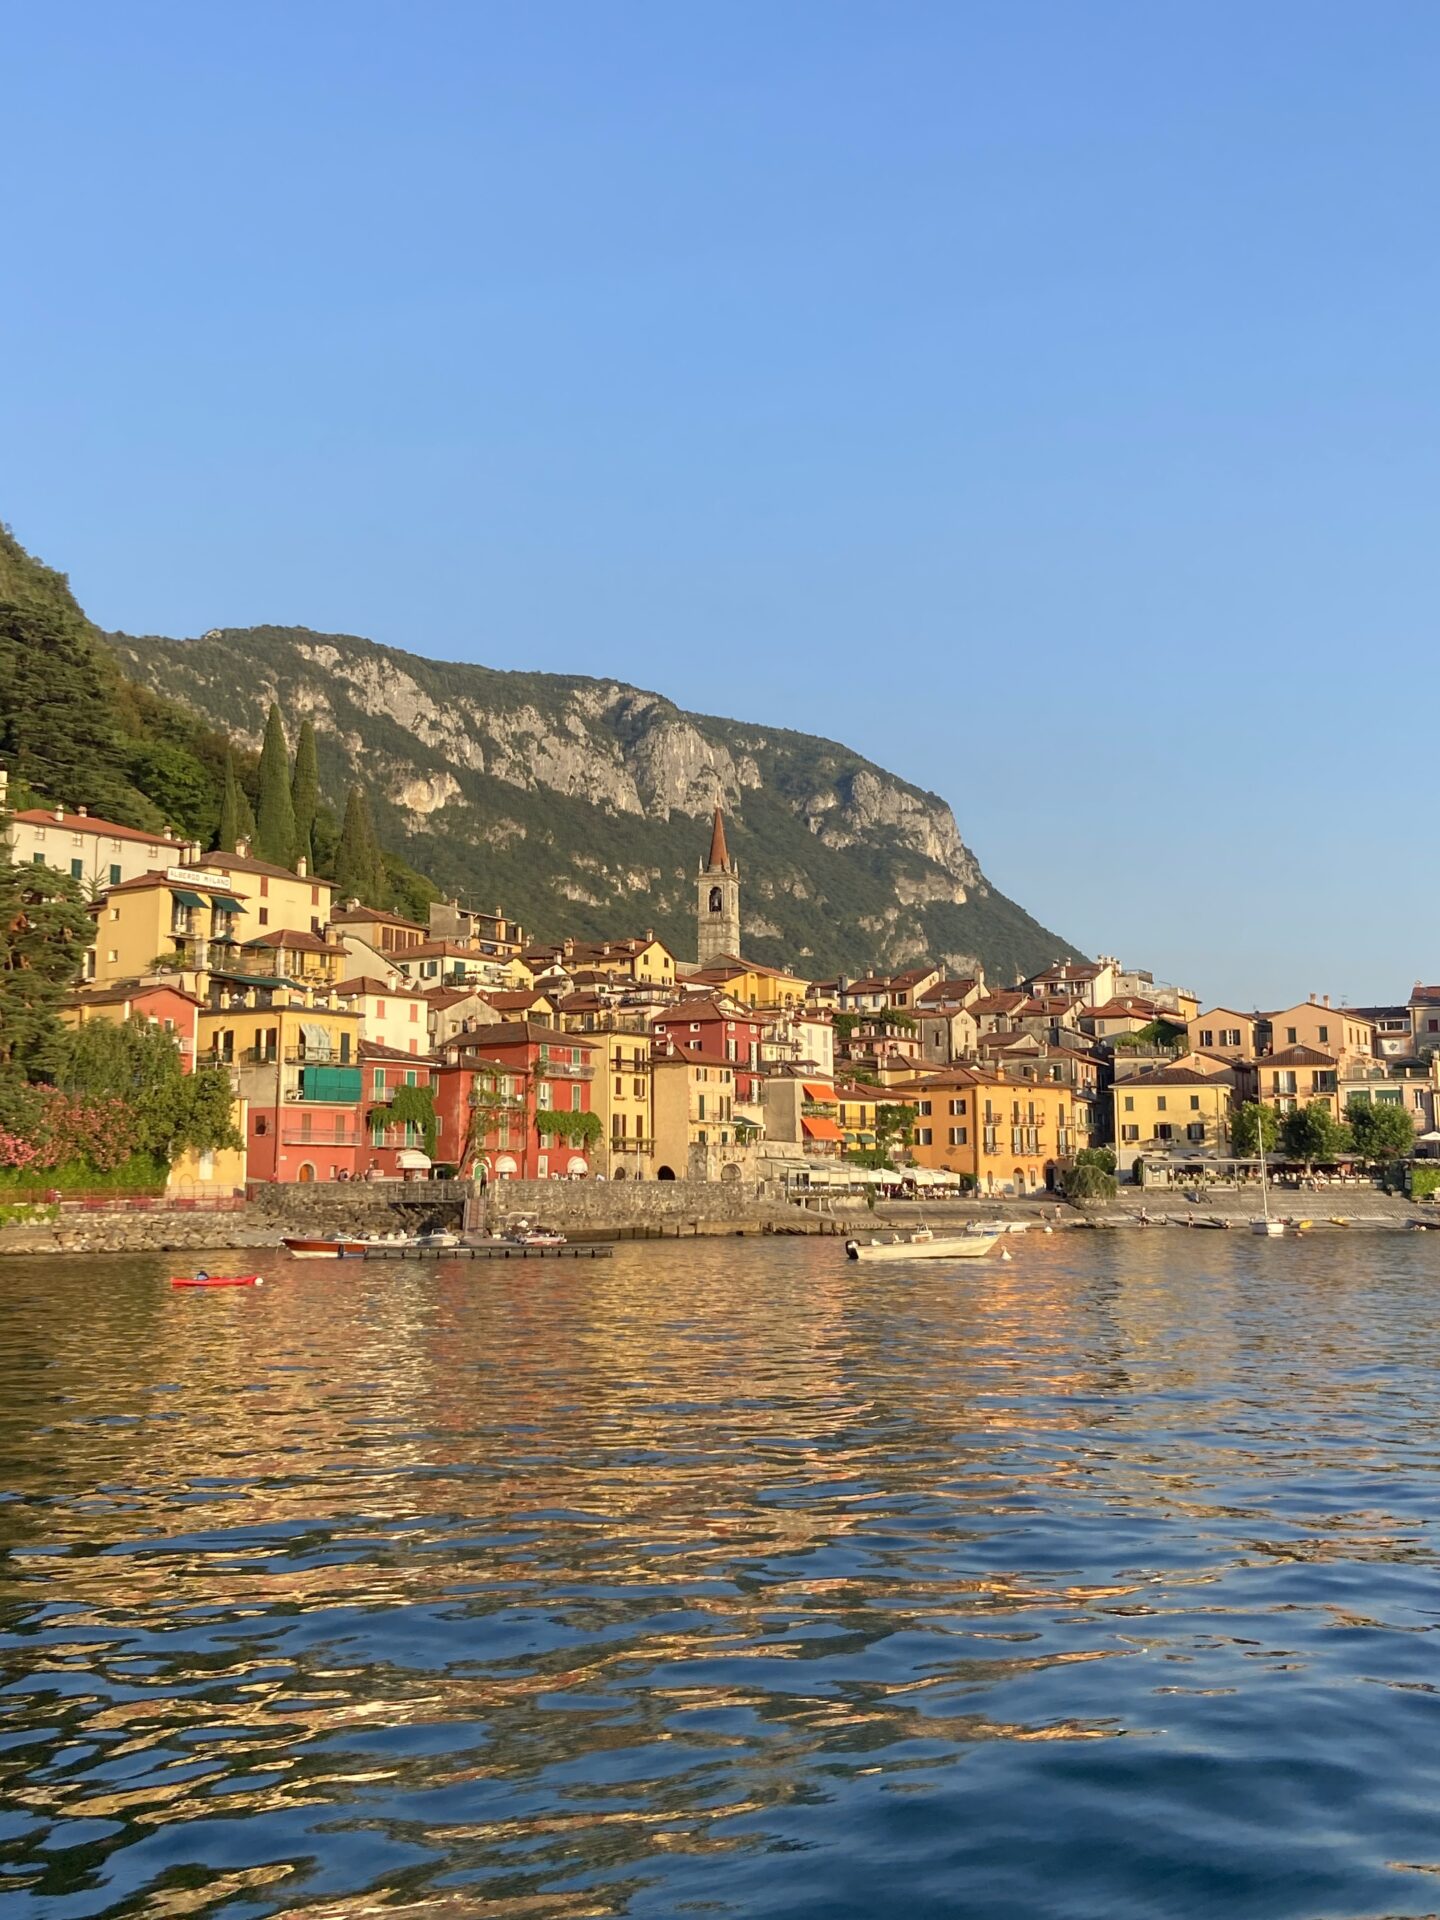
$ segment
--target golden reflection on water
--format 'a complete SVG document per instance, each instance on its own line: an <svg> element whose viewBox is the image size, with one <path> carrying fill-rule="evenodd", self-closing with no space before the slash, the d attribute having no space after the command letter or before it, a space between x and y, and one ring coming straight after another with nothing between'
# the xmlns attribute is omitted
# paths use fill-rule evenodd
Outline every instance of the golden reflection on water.
<svg viewBox="0 0 1440 1920"><path fill-rule="evenodd" d="M1234 1697L1233 1660L1257 1661L1274 1680L1314 1659L1251 1632L1234 1584L1239 1571L1434 1565L1429 1514L1380 1501L1435 1465L1434 1419L1418 1428L1343 1264L1311 1275L1307 1317L1292 1317L1247 1253L1215 1236L1030 1236L1011 1264L892 1276L849 1268L830 1244L625 1248L609 1263L483 1267L278 1266L263 1294L172 1294L153 1263L75 1275L44 1301L33 1268L2 1274L17 1332L0 1419L9 1496L0 1621L46 1623L9 1643L30 1687L19 1708L59 1724L39 1766L0 1765L7 1804L43 1820L116 1821L131 1835L186 1823L379 1808L446 1790L488 1794L483 1815L390 1816L395 1834L472 1872L464 1912L573 1915L625 1912L628 1878L597 1891L513 1886L579 1856L606 1873L670 1855L725 1857L751 1848L753 1828L855 1779L918 1788L964 1751L1160 1737L1172 1712ZM149 1891L150 1911L187 1914L281 1884L294 1862L268 1860ZM1337 1595L1302 1600L1305 1631L1422 1632L1423 1622ZM1363 1505L1321 1486L1327 1446L1366 1484ZM445 1889L407 1902L400 1868L386 1913L452 1911ZM360 1892L306 1914L375 1911ZM1258 1603L1275 1623L1297 1603L1281 1592Z"/></svg>

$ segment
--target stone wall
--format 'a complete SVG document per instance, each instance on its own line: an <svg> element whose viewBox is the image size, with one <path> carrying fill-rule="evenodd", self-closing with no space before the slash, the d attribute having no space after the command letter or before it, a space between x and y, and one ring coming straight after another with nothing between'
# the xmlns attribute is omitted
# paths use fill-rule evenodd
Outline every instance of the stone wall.
<svg viewBox="0 0 1440 1920"><path fill-rule="evenodd" d="M51 1225L8 1225L0 1228L0 1257L13 1254L181 1251L194 1252L225 1249L275 1248L281 1237L279 1226L258 1218L251 1208L243 1212L203 1213L154 1211L142 1213L68 1212Z"/></svg>
<svg viewBox="0 0 1440 1920"><path fill-rule="evenodd" d="M756 1183L721 1181L630 1181L609 1183L588 1181L506 1181L492 1185L487 1196L490 1225L500 1227L521 1217L554 1225L562 1229L624 1229L629 1227L689 1225L694 1222L758 1222L795 1211L769 1201Z"/></svg>

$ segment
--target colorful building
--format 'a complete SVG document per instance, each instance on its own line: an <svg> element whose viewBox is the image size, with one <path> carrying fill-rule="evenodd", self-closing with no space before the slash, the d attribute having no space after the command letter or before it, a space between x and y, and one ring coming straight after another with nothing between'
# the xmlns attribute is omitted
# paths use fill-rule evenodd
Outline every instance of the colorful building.
<svg viewBox="0 0 1440 1920"><path fill-rule="evenodd" d="M523 1021L501 1021L448 1041L435 1079L443 1158L486 1178L539 1179L582 1176L590 1173L598 1126L591 1105L597 1047L592 1039Z"/></svg>
<svg viewBox="0 0 1440 1920"><path fill-rule="evenodd" d="M1230 1153L1234 1089L1229 1075L1223 1071L1205 1072L1186 1066L1165 1066L1118 1081L1112 1091L1115 1148L1118 1171L1128 1175L1138 1158L1182 1156L1189 1159L1224 1158Z"/></svg>
<svg viewBox="0 0 1440 1920"><path fill-rule="evenodd" d="M7 839L15 865L45 864L97 891L116 886L155 870L185 863L199 851L194 845L165 833L147 832L89 815L83 807L72 812L63 808L19 810L11 815ZM3 803L3 785L0 781L0 807Z"/></svg>

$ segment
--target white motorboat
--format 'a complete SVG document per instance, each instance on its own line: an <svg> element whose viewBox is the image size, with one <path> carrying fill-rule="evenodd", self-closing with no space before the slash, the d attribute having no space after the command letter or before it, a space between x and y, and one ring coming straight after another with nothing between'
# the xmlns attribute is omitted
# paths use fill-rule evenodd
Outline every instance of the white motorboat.
<svg viewBox="0 0 1440 1920"><path fill-rule="evenodd" d="M451 1230L443 1229L434 1229L416 1234L410 1244L419 1250L437 1250L461 1246L460 1236Z"/></svg>
<svg viewBox="0 0 1440 1920"><path fill-rule="evenodd" d="M1004 1234L1022 1234L1029 1230L1031 1222L1024 1220L1005 1221L971 1222L965 1230L968 1236L996 1236Z"/></svg>
<svg viewBox="0 0 1440 1920"><path fill-rule="evenodd" d="M979 1235L972 1233L938 1237L928 1230L921 1229L907 1236L896 1235L887 1240L874 1238L867 1242L851 1239L845 1242L846 1255L852 1260L885 1261L933 1258L970 1259L981 1257L995 1245L1001 1236L997 1233Z"/></svg>

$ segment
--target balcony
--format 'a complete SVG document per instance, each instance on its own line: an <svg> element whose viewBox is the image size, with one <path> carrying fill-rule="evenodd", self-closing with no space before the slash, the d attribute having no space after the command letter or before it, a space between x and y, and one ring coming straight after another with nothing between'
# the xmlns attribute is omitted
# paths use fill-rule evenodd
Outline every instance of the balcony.
<svg viewBox="0 0 1440 1920"><path fill-rule="evenodd" d="M350 1059L347 1052L338 1048L331 1053L317 1052L304 1046L286 1048L284 1057L286 1064L298 1065L348 1067L354 1064Z"/></svg>
<svg viewBox="0 0 1440 1920"><path fill-rule="evenodd" d="M537 1065L536 1070L537 1076L549 1079L563 1079L575 1081L592 1081L595 1076L595 1068L591 1065L578 1065L568 1062L542 1058Z"/></svg>
<svg viewBox="0 0 1440 1920"><path fill-rule="evenodd" d="M280 1056L278 1048L252 1047L242 1050L234 1056L235 1061L245 1066L278 1065ZM225 1056L225 1063L230 1064L229 1057Z"/></svg>
<svg viewBox="0 0 1440 1920"><path fill-rule="evenodd" d="M362 1096L362 1076L359 1066L334 1064L330 1065L307 1065L302 1068L300 1076L300 1093L305 1102L351 1105L357 1104Z"/></svg>

